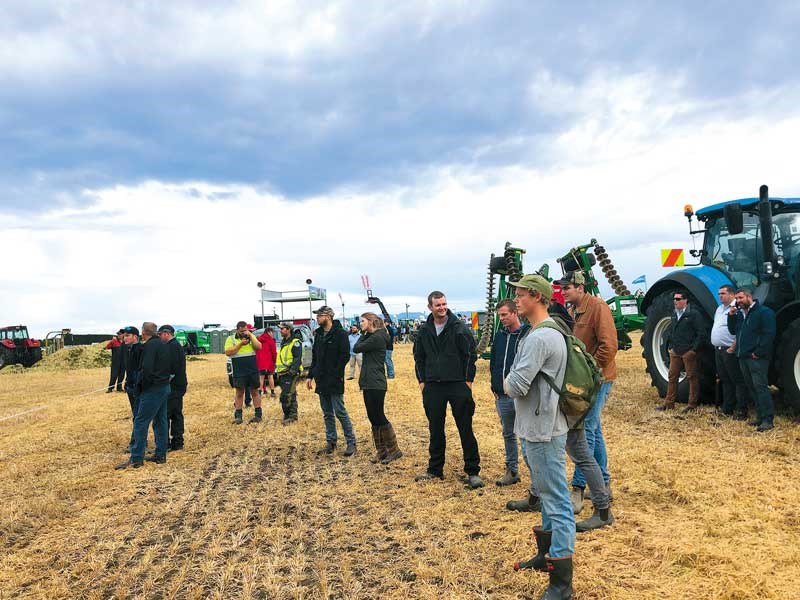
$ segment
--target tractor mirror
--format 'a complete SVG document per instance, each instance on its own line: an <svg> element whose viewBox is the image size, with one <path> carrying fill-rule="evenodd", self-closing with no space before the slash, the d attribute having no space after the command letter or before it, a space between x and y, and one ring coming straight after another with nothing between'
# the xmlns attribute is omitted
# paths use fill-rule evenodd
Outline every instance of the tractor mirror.
<svg viewBox="0 0 800 600"><path fill-rule="evenodd" d="M723 212L725 221L729 235L735 235L743 233L743 216L742 207L737 201L724 206Z"/></svg>

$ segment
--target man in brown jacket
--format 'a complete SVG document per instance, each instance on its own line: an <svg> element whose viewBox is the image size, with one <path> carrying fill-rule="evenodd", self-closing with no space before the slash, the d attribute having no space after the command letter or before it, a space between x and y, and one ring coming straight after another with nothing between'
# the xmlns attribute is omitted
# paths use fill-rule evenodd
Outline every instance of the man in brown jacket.
<svg viewBox="0 0 800 600"><path fill-rule="evenodd" d="M592 295L586 292L584 275L581 271L569 272L558 282L562 287L565 300L570 304L569 312L575 321L573 332L576 337L581 340L603 370L604 380L593 406L587 414L584 421L586 440L601 470L606 486L609 486L608 460L601 422L601 413L616 375L615 355L618 349L618 338L611 310L603 299ZM580 468L576 465L572 482L572 493L573 506L578 513L583 502L586 480Z"/></svg>

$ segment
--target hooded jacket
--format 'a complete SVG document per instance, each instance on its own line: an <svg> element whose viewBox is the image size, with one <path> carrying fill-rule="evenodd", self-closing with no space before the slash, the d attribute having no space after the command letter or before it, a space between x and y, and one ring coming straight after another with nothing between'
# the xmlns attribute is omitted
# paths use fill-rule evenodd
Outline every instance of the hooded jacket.
<svg viewBox="0 0 800 600"><path fill-rule="evenodd" d="M475 377L477 356L475 338L470 329L448 309L447 315L448 319L442 332L437 336L433 315L429 315L427 321L419 327L413 347L416 377L420 383L435 382L473 382Z"/></svg>
<svg viewBox="0 0 800 600"><path fill-rule="evenodd" d="M354 351L363 355L359 378L359 386L361 390L387 390L387 382L385 368L385 355L390 336L384 327L373 332L362 334L354 347Z"/></svg>
<svg viewBox="0 0 800 600"><path fill-rule="evenodd" d="M322 395L339 394L344 394L344 370L350 359L350 348L348 335L342 327L338 320L334 320L331 328L327 333L321 326L316 329L314 336L312 359L308 377L313 378L316 384L315 392Z"/></svg>
<svg viewBox="0 0 800 600"><path fill-rule="evenodd" d="M507 327L501 328L495 336L491 349L490 358L491 390L496 394L501 395L505 395L503 387L503 381L508 374L513 364L520 341L524 335L530 328L529 324L523 323L517 331L513 332L509 331Z"/></svg>

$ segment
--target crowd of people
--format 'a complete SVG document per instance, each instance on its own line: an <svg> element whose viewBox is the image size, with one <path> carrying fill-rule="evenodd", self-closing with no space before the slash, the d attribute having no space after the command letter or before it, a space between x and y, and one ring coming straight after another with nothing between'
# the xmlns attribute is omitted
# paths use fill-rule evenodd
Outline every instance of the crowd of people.
<svg viewBox="0 0 800 600"><path fill-rule="evenodd" d="M567 308L553 299L553 285L540 275L527 275L511 283L516 295L497 304L497 312L501 325L492 343L490 361L491 387L504 441L505 473L494 482L500 487L520 483L520 450L531 481L525 498L506 503L508 511L541 512L541 524L533 528L538 553L514 566L547 572L550 581L542 598L571 598L575 534L613 524L611 478L601 416L616 377L617 335L611 310L602 299L587 293L582 272L569 272L559 282ZM241 425L243 404L249 394L255 410L250 423L262 421L261 396L279 386L284 426L297 422L297 387L302 381L319 396L326 440L318 455L334 454L338 443L337 420L346 443L341 455L351 457L358 451L354 427L345 405L345 369L350 380L357 376L376 451L370 461L386 464L403 457L394 428L385 413L387 381L395 376L391 355L396 329L370 311L346 332L328 305L314 311L317 322L309 368L303 366L301 341L291 323L281 323L279 345L268 328L259 336L242 320L225 342L225 353L232 361L231 383L235 390L234 423ZM746 419L749 398L755 400L757 431L772 429L773 410L766 379L775 327L774 313L753 299L751 290L720 287L720 303L711 332L706 332L683 291L674 293L675 309L667 338L670 360L668 392L661 411L674 408L680 372L685 371L689 386L689 402L683 411L694 411L698 406L697 351L710 335L723 392L722 414ZM414 481L444 480L446 412L449 404L460 438L466 485L473 489L482 487L479 445L472 424L475 407L472 390L476 372L476 339L470 328L449 310L445 294L436 290L428 296L429 317L416 330L413 350L414 366L429 430L428 466ZM185 358L171 326L143 323L141 343L136 327L125 327L108 346L113 351L109 392L120 388L123 373L133 418L128 460L117 469L143 465L148 426L153 423L155 450L148 460L165 463L167 451L183 448L182 397L186 390ZM567 366L569 336L577 337L602 371L602 382L586 414L576 422L567 418L559 404ZM593 509L591 516L576 523L576 515L582 512L587 486ZM564 477L567 456L575 464L571 480Z"/></svg>

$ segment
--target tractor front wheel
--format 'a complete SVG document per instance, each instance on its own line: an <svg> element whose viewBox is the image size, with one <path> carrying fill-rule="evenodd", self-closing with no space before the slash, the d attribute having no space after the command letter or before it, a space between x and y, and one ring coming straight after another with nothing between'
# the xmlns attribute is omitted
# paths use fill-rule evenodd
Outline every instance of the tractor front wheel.
<svg viewBox="0 0 800 600"><path fill-rule="evenodd" d="M660 397L664 398L667 392L669 368L669 354L667 347L671 318L674 310L673 295L676 289L672 289L664 292L656 297L648 309L641 342L643 346L643 356L646 362L646 369L651 378L651 384L657 388ZM706 343L701 346L697 353L698 376L700 387L700 401L714 402L715 370L713 349ZM711 328L712 321L692 296L687 294L691 308L699 313L703 324L702 338L707 339ZM678 402L687 402L689 395L689 387L683 371L679 378L677 397Z"/></svg>
<svg viewBox="0 0 800 600"><path fill-rule="evenodd" d="M796 410L800 408L800 318L791 324L783 334L783 340L778 350L778 357L780 364L779 384L783 394L784 402Z"/></svg>

